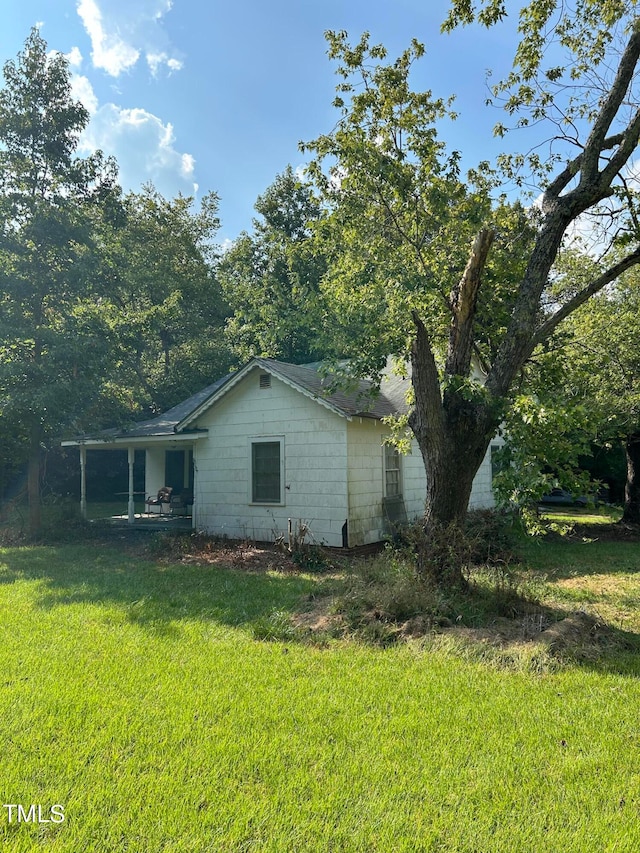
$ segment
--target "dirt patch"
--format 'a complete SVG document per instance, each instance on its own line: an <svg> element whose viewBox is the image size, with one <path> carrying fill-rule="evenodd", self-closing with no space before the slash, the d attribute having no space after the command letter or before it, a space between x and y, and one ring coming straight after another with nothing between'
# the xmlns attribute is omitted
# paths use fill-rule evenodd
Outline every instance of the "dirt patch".
<svg viewBox="0 0 640 853"><path fill-rule="evenodd" d="M577 537L610 542L640 542L640 525L627 524L619 522L610 524L576 524L573 529L572 535Z"/></svg>
<svg viewBox="0 0 640 853"><path fill-rule="evenodd" d="M266 546L206 542L191 548L180 556L180 561L192 565L203 565L220 564L251 573L262 573L270 571L286 572L290 573L299 572L299 568L290 556L274 547Z"/></svg>
<svg viewBox="0 0 640 853"><path fill-rule="evenodd" d="M546 645L551 651L564 650L568 648L580 648L596 643L605 629L598 621L586 613L580 611L571 614L547 628L539 635L538 640Z"/></svg>
<svg viewBox="0 0 640 853"><path fill-rule="evenodd" d="M334 611L335 600L333 596L324 596L315 600L312 606L307 610L300 611L292 616L292 623L295 628L312 633L332 633L341 630L344 626L344 617Z"/></svg>

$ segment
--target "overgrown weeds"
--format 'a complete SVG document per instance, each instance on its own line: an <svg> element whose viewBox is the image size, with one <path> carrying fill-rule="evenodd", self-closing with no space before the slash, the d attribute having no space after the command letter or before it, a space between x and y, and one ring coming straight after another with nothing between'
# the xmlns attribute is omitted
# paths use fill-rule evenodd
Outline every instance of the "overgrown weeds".
<svg viewBox="0 0 640 853"><path fill-rule="evenodd" d="M405 526L396 533L395 541L398 546L411 552L414 556L418 575L436 586L448 590L466 587L467 576L472 566L481 564L492 565L509 565L515 558L516 533L509 515L491 510L477 510L469 513L464 523L431 524L427 527L420 521Z"/></svg>
<svg viewBox="0 0 640 853"><path fill-rule="evenodd" d="M350 573L345 577L343 593L337 596L336 608L345 618L349 628L367 639L386 643L394 639L401 623L418 616L429 618L434 617L443 609L444 603L437 588L417 572L415 558L408 549L398 550L388 546L383 552L375 556L355 562Z"/></svg>
<svg viewBox="0 0 640 853"><path fill-rule="evenodd" d="M380 555L355 563L344 581L344 590L337 598L336 606L353 633L367 640L387 644L405 636L423 636L456 626L477 628L499 619L521 621L523 638L528 626L535 633L534 624L546 625L550 618L540 606L543 581L533 580L521 571L517 562L516 535L507 518L501 514L482 511L471 514L465 527L444 526L428 532L419 523L405 528L401 545L388 545ZM453 582L459 576L463 583Z"/></svg>
<svg viewBox="0 0 640 853"><path fill-rule="evenodd" d="M84 539L90 535L90 525L81 516L78 502L70 498L56 495L48 495L43 499L41 509L41 525L37 533L30 533L29 528L29 509L27 504L22 498L4 503L0 516L0 545L9 547L15 545L31 543L46 543L60 544L77 540L80 534Z"/></svg>
<svg viewBox="0 0 640 853"><path fill-rule="evenodd" d="M337 598L336 606L354 632L371 640L382 639L385 643L404 634L423 634L456 624L477 627L497 618L514 619L530 618L532 612L540 607L540 586L504 564L496 566L468 564L465 571L466 587L447 589L436 584L420 571L416 554L408 548L399 550L388 546L381 554L355 563L344 581L344 590Z"/></svg>

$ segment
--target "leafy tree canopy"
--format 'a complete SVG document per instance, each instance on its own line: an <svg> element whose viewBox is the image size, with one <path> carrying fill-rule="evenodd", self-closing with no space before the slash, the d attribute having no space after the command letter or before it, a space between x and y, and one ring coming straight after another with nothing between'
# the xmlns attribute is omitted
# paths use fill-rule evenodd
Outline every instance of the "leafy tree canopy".
<svg viewBox="0 0 640 853"><path fill-rule="evenodd" d="M79 135L89 118L86 109L71 97L68 64L63 55L48 55L45 42L34 28L17 60L4 64L5 87L0 91L0 374L1 426L25 437L25 451L30 457L29 484L32 528L39 524L39 451L42 440L91 403L107 355L104 323L96 308L103 294L96 272L95 226L117 214L119 198L115 164L98 153L85 159L74 156Z"/></svg>
<svg viewBox="0 0 640 853"><path fill-rule="evenodd" d="M472 480L514 394L515 383L528 361L571 314L640 260L637 201L627 170L640 138L640 112L635 71L640 57L640 34L634 2L581 2L573 8L553 0L534 0L522 8L513 73L494 87L494 98L502 100L507 115L530 134L528 155L503 155L494 168L483 162L464 180L459 173L459 154L448 151L435 132L440 119L451 112L451 103L410 88L410 70L425 50L416 40L397 60L388 63L384 47L370 44L367 33L353 46L344 32L327 34L330 57L337 61L338 84L335 104L340 116L334 129L304 147L316 154L309 171L331 211L320 224L332 251L326 289L348 334L363 329L352 349L361 351L360 371L373 372L387 352L411 353L414 406L408 421L427 466L426 524L458 521L467 510ZM602 251L576 288L560 288L556 264L577 226L585 228L585 217ZM496 26L509 10L500 2L471 3L453 2L445 29L475 20ZM505 178L522 185L525 180L536 185L536 203L527 209L498 195ZM485 367L486 378L480 385L468 381L474 354Z"/></svg>
<svg viewBox="0 0 640 853"><path fill-rule="evenodd" d="M113 380L120 386L119 396L124 406L121 416L139 414L142 403L148 411L164 410L175 404L227 370L232 358L222 335L227 309L215 273L218 251L214 241L219 225L217 196L213 193L205 195L196 210L192 198L180 196L167 201L150 184L138 193L131 193L124 199L122 220L104 233L102 274L109 283L109 304L106 308L114 350Z"/></svg>
<svg viewBox="0 0 640 853"><path fill-rule="evenodd" d="M323 319L320 301L319 284L326 267L322 251L318 250L311 239L311 225L318 222L321 217L318 201L313 197L309 183L300 180L289 166L258 199L254 206L260 217L253 220L253 234L243 233L226 253L220 265L219 274L224 294L233 312L228 322L227 333L232 346L240 359L244 360L252 356L266 356L296 363L310 362L325 356L328 344L322 331Z"/></svg>

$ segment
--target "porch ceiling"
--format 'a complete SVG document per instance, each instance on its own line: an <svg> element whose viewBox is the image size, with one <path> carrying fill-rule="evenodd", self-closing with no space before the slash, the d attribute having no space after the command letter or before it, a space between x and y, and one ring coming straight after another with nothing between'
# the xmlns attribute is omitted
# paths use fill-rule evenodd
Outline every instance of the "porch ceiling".
<svg viewBox="0 0 640 853"><path fill-rule="evenodd" d="M197 432L168 434L156 436L120 436L112 439L78 438L61 442L63 447L82 446L88 449L125 449L131 446L166 445L168 446L189 444L207 438L207 430Z"/></svg>

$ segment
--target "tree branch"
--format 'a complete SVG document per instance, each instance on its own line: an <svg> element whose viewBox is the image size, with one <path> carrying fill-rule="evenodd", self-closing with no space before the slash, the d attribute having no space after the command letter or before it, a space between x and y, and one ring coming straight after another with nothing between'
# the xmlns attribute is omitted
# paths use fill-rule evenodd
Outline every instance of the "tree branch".
<svg viewBox="0 0 640 853"><path fill-rule="evenodd" d="M417 312L413 311L412 316L416 329L416 335L411 348L412 381L415 397L415 405L409 416L409 424L420 444L428 434L438 442L442 442L444 434L444 418L439 376L428 333L425 326Z"/></svg>
<svg viewBox="0 0 640 853"><path fill-rule="evenodd" d="M585 145L582 169L581 185L585 186L595 181L598 176L599 159L601 154L606 136L622 104L633 78L638 60L640 56L640 28L636 25L628 41L619 64L615 79L602 106Z"/></svg>
<svg viewBox="0 0 640 853"><path fill-rule="evenodd" d="M465 377L469 374L473 344L473 328L477 307L477 298L481 283L481 277L487 258L495 237L495 230L485 227L479 232L474 241L466 267L460 280L451 293L450 300L452 315L449 338L448 351L445 371L447 375L460 375Z"/></svg>
<svg viewBox="0 0 640 853"><path fill-rule="evenodd" d="M612 267L576 294L538 328L531 340L531 351L539 344L549 337L559 324L590 298L601 290L608 284L616 279L628 269L640 263L640 247L620 262Z"/></svg>

